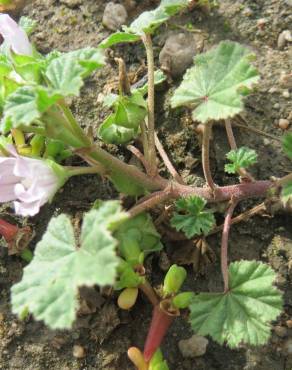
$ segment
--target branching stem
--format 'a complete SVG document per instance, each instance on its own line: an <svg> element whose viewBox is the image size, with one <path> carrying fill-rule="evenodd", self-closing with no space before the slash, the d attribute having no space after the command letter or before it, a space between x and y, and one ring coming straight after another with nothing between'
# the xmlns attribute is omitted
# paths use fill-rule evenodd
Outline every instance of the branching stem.
<svg viewBox="0 0 292 370"><path fill-rule="evenodd" d="M144 283L139 285L138 288L142 291L152 304L154 306L156 306L159 302L158 296L157 295L154 290L150 284L146 279Z"/></svg>
<svg viewBox="0 0 292 370"><path fill-rule="evenodd" d="M224 293L228 292L229 288L228 264L228 244L229 234L231 223L232 215L237 204L237 201L231 200L231 202L230 206L227 211L224 223L222 235L221 248L221 269L223 277L224 285Z"/></svg>
<svg viewBox="0 0 292 370"><path fill-rule="evenodd" d="M157 150L165 165L171 175L177 182L181 184L185 184L185 183L174 167L170 160L161 143L156 133L155 134L155 143Z"/></svg>

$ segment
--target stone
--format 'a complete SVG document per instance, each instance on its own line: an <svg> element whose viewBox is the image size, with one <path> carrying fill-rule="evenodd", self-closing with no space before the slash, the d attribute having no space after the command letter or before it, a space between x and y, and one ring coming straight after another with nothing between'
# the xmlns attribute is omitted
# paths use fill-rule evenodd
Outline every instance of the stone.
<svg viewBox="0 0 292 370"><path fill-rule="evenodd" d="M290 30L284 30L279 34L277 42L277 45L279 49L283 49L286 46L287 42L292 42L292 36Z"/></svg>
<svg viewBox="0 0 292 370"><path fill-rule="evenodd" d="M287 119L285 119L281 118L278 123L278 126L283 130L289 129L288 128L290 124L289 120Z"/></svg>
<svg viewBox="0 0 292 370"><path fill-rule="evenodd" d="M109 29L113 31L114 31L118 30L121 26L125 24L128 16L127 11L124 6L120 4L116 4L112 2L109 2L106 6L104 12L102 20L103 25Z"/></svg>
<svg viewBox="0 0 292 370"><path fill-rule="evenodd" d="M80 359L84 358L86 354L85 355L85 350L82 346L78 345L74 345L73 348L73 356L78 359Z"/></svg>
<svg viewBox="0 0 292 370"><path fill-rule="evenodd" d="M194 335L188 339L179 341L178 345L181 353L184 358L193 358L197 357L202 356L206 353L207 346L209 342L205 337L197 335Z"/></svg>
<svg viewBox="0 0 292 370"><path fill-rule="evenodd" d="M194 37L191 35L187 35L183 33L173 35L169 36L166 41L164 46L159 55L159 61L161 65L161 69L169 73L173 77L178 77L182 75L185 71L192 63L194 57L196 53L196 43Z"/></svg>

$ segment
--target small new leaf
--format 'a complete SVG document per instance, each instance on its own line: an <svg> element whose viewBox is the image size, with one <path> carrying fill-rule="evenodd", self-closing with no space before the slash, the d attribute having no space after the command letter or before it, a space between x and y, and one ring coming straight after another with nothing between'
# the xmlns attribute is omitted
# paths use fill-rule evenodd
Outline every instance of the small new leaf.
<svg viewBox="0 0 292 370"><path fill-rule="evenodd" d="M204 210L206 202L203 198L196 196L189 196L191 197L183 198L179 199L176 203L176 208L179 213L174 213L174 214L171 220L171 225L179 231L183 231L189 239L196 235L207 234L212 228L215 223L215 219L213 214L209 211Z"/></svg>
<svg viewBox="0 0 292 370"><path fill-rule="evenodd" d="M283 148L288 157L292 160L292 133L288 133L288 134L284 136L283 141Z"/></svg>
<svg viewBox="0 0 292 370"><path fill-rule="evenodd" d="M230 264L229 268L230 290L226 293L200 293L194 297L190 306L191 313L190 320L193 329L197 334L205 336L210 335L217 342L222 345L225 341L232 348L236 348L242 343L256 346L266 344L270 336L271 329L270 322L278 317L281 313L283 301L281 292L273 285L276 275L274 271L267 265L257 261L241 261Z"/></svg>
<svg viewBox="0 0 292 370"><path fill-rule="evenodd" d="M234 174L238 172L241 168L247 168L257 162L257 153L252 149L246 148L248 147L241 147L241 148L234 150L233 150L226 154L226 157L233 163L229 164L225 164L225 171L230 174Z"/></svg>
<svg viewBox="0 0 292 370"><path fill-rule="evenodd" d="M244 87L245 95L249 88L258 81L259 77L257 70L250 64L251 56L250 51L237 43L229 41L223 41L217 47L212 49L206 53L198 55L194 58L194 65L185 73L183 81L171 99L171 104L173 108L181 106L189 106L194 107L193 114L193 119L205 123L210 120L216 120L225 119L233 116L241 112L243 108L243 101L241 92Z"/></svg>
<svg viewBox="0 0 292 370"><path fill-rule="evenodd" d="M292 202L292 182L289 182L283 186L281 194L281 199L284 205L285 206L286 206L288 202Z"/></svg>
<svg viewBox="0 0 292 370"><path fill-rule="evenodd" d="M31 312L37 320L43 320L51 329L59 329L70 328L75 320L78 307L78 290L79 286L111 285L115 282L116 272L119 261L115 251L118 242L111 234L109 230L126 218L126 214L122 211L118 202L114 201L107 201L97 210L92 210L85 215L83 222L80 239L80 244L75 241L74 230L69 217L63 214L51 220L47 230L42 239L37 245L32 262L25 268L22 280L12 287L12 304L13 312L21 317L24 312Z"/></svg>

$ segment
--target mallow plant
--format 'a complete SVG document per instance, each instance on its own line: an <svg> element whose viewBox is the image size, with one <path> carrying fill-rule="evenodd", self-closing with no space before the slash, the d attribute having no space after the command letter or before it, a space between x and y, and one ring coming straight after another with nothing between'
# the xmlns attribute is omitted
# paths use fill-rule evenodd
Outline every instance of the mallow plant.
<svg viewBox="0 0 292 370"><path fill-rule="evenodd" d="M135 205L125 209L118 200L105 201L97 200L83 217L81 229L76 230L67 214L61 214L52 218L43 237L37 244L30 262L24 269L22 280L12 287L11 298L12 311L21 319L32 313L35 320L43 320L51 329L70 329L74 323L79 304L78 289L82 286L112 286L118 296L117 303L120 308L128 310L134 306L140 293L144 294L153 306L152 320L143 350L132 346L127 354L137 369L169 369L160 349L164 337L172 322L184 311L189 312L189 322L195 333L210 337L216 342L236 348L245 344L256 346L263 345L269 341L272 322L281 314L283 301L282 294L274 285L275 273L268 265L258 261L241 260L228 264L228 241L231 224L256 213L256 208L233 218L233 213L240 202L250 198L277 198L286 206L292 199L292 174L270 180L257 180L247 170L258 161L257 154L251 147L237 147L232 128L232 119L244 109L244 98L259 80L259 74L252 62L254 57L247 48L235 42L223 41L205 53L197 55L171 98L171 108L184 107L191 109L194 127L199 124L202 140L202 164L206 185L202 187L187 185L171 163L155 131L155 85L166 78L160 70L155 71L152 42L152 35L171 17L189 7L189 0L162 0L158 8L143 13L128 26L111 35L96 48L89 47L64 53L55 50L44 56L35 49L28 37L34 25L28 18L22 18L19 25L6 14L0 14L0 32L4 39L0 56L0 107L1 111L0 168L0 202L13 201L15 213L24 216L32 216L38 213L43 205L52 200L55 194L71 176L93 174L107 178L118 192L132 197ZM184 291L183 284L187 274L183 267L172 265L160 287L153 288L144 266L147 256L162 250L161 236L156 228L160 220L152 221L151 210L164 205L168 208L160 217L187 238L202 241L215 230L222 229L221 252L221 264L223 287L221 292L200 292ZM92 73L106 64L104 49L119 43L142 42L145 46L148 70L147 81L140 86L130 86L123 61L119 60L120 75L119 93L105 97L105 104L113 110L99 127L97 142L88 136L66 103L67 97L78 96L86 78ZM209 148L213 125L219 120L224 122L231 150L226 156L225 172L234 177L234 185L218 186L213 180L209 162ZM102 142L126 147L141 162L141 166L130 165L104 149ZM226 213L223 225L217 225L213 206L225 202ZM81 157L88 166L70 167L64 165L64 159L74 155ZM292 134L287 134L283 140L283 151L292 160ZM8 239L18 235L18 229L3 223L1 229ZM163 178L157 170L159 157L170 174ZM134 142L141 142L141 147L134 146Z"/></svg>

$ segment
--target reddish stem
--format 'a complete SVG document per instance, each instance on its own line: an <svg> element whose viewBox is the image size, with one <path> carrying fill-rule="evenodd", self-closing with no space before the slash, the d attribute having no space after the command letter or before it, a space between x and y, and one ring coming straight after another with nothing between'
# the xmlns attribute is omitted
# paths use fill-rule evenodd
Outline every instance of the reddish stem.
<svg viewBox="0 0 292 370"><path fill-rule="evenodd" d="M175 317L179 315L179 311L174 311L172 312L164 306L169 306L168 300L164 300L160 304L155 306L153 310L152 319L144 348L144 357L147 363L149 362L156 351L160 346L169 328L173 321L174 321Z"/></svg>
<svg viewBox="0 0 292 370"><path fill-rule="evenodd" d="M224 293L225 293L229 290L229 286L228 265L228 243L230 227L231 225L232 215L237 204L237 202L233 200L230 206L227 211L224 223L222 235L221 248L221 269L223 277L224 283Z"/></svg>

